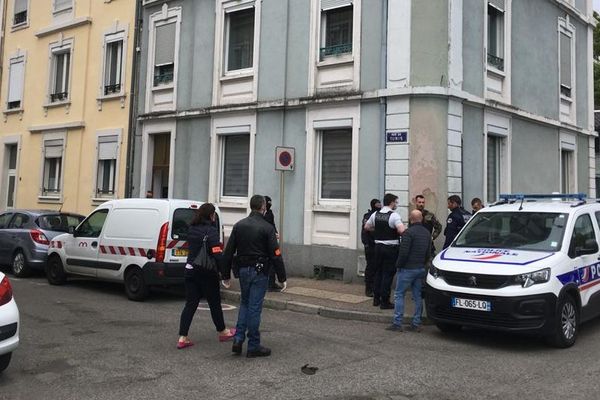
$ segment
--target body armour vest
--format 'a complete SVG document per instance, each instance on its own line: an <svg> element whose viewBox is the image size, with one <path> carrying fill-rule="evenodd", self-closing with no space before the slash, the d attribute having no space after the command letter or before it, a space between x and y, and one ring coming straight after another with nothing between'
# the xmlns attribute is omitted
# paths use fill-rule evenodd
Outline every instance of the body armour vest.
<svg viewBox="0 0 600 400"><path fill-rule="evenodd" d="M390 217L393 212L394 211L390 211L386 213L382 213L378 211L375 214L375 221L374 240L398 240L399 236L395 228L390 228L389 223Z"/></svg>

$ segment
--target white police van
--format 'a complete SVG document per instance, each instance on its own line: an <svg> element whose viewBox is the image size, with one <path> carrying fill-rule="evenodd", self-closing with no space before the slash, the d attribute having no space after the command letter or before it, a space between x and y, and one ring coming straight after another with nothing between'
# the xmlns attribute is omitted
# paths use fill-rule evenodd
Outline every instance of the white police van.
<svg viewBox="0 0 600 400"><path fill-rule="evenodd" d="M68 275L79 276L124 283L126 294L130 300L145 300L151 286L160 286L182 284L184 268L188 254L187 231L196 211L203 202L188 200L166 199L120 199L104 202L75 228L70 233L57 236L50 242L45 270L49 283L55 285L65 284ZM223 241L223 232L220 223L220 213L216 207L217 220L216 225Z"/></svg>
<svg viewBox="0 0 600 400"><path fill-rule="evenodd" d="M471 218L450 246L437 255L427 275L427 294L426 303L428 316L443 331L457 330L464 326L542 334L558 347L569 347L575 343L581 323L600 314L600 254L598 242L600 235L600 203L587 203L584 195L553 194L549 195L501 195L499 202L481 210Z"/></svg>

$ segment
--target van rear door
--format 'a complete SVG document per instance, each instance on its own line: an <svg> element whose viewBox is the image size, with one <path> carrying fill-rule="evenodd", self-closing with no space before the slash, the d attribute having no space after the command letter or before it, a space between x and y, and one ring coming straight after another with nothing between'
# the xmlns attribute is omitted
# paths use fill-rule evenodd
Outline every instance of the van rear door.
<svg viewBox="0 0 600 400"><path fill-rule="evenodd" d="M197 210L197 206L194 204L188 208L182 207L175 208L172 215L170 227L171 227L167 247L166 262L185 263L188 255L188 231L192 221L196 214ZM216 214L216 219L214 226L219 230L221 243L223 239L220 223L219 213L217 209Z"/></svg>

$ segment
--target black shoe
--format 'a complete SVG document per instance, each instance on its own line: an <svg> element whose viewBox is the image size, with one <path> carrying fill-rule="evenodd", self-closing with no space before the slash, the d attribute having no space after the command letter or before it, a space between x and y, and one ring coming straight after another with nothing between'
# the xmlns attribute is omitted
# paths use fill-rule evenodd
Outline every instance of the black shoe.
<svg viewBox="0 0 600 400"><path fill-rule="evenodd" d="M368 297L374 297L373 291L374 290L366 288L368 289L365 290L365 296Z"/></svg>
<svg viewBox="0 0 600 400"><path fill-rule="evenodd" d="M422 332L422 327L419 325L413 325L411 324L408 328L407 326L407 330L411 332L418 332L416 333Z"/></svg>
<svg viewBox="0 0 600 400"><path fill-rule="evenodd" d="M384 310L389 309L395 309L394 304L393 304L389 302L388 302L381 303L380 308L380 309Z"/></svg>
<svg viewBox="0 0 600 400"><path fill-rule="evenodd" d="M385 328L386 330L396 332L403 332L403 327L399 325L393 324Z"/></svg>
<svg viewBox="0 0 600 400"><path fill-rule="evenodd" d="M381 299L375 298L373 300L373 306L378 307L376 306L380 306L381 303L380 300Z"/></svg>
<svg viewBox="0 0 600 400"><path fill-rule="evenodd" d="M234 340L232 347L232 352L236 354L236 355L240 355L242 352L242 350L243 342L236 341Z"/></svg>
<svg viewBox="0 0 600 400"><path fill-rule="evenodd" d="M267 357L271 355L271 349L261 346L256 350L247 352L247 358L263 357Z"/></svg>

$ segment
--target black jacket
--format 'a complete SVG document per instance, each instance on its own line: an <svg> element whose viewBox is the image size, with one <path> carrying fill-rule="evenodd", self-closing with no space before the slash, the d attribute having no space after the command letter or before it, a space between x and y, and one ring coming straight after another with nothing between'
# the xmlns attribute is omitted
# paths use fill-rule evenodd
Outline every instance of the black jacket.
<svg viewBox="0 0 600 400"><path fill-rule="evenodd" d="M187 239L189 248L187 263L191 265L200 252L203 242L204 237L207 236L207 248L208 254L212 256L216 261L220 271L222 274L224 270L224 266L222 254L223 254L220 239L219 230L209 223L202 223L202 224L190 226Z"/></svg>
<svg viewBox="0 0 600 400"><path fill-rule="evenodd" d="M268 260L268 269L264 272L268 273L269 268L274 268L279 282L286 282L286 276L285 268L275 233L275 228L264 219L263 215L256 211L252 211L249 216L239 221L234 225L226 246L224 254L224 261L225 267L223 275L223 279L229 279L234 257L236 255L237 264L234 268L242 266L250 266L250 264L256 263L259 258ZM236 277L238 272L234 270Z"/></svg>
<svg viewBox="0 0 600 400"><path fill-rule="evenodd" d="M426 263L431 255L431 233L420 223L415 223L409 227L402 237L396 267L400 269L406 269L425 268Z"/></svg>
<svg viewBox="0 0 600 400"><path fill-rule="evenodd" d="M277 229L275 225L274 216L273 211L269 209L265 212L264 219L275 228L275 232L277 232Z"/></svg>
<svg viewBox="0 0 600 400"><path fill-rule="evenodd" d="M374 212L378 210L375 209L369 209L363 216L362 225L361 236L361 240L364 246L372 246L375 244L374 241L373 232L368 231L364 228L365 224L369 219Z"/></svg>
<svg viewBox="0 0 600 400"><path fill-rule="evenodd" d="M451 212L449 216L448 215L447 225L444 231L445 238L444 249L450 246L450 245L454 239L471 216L472 215L461 207L455 207Z"/></svg>

